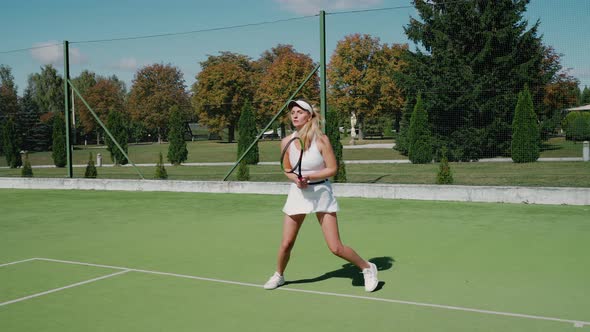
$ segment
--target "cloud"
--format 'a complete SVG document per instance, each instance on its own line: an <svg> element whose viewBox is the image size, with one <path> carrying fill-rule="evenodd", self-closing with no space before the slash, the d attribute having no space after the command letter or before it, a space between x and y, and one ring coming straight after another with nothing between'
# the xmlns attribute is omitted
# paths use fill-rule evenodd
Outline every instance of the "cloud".
<svg viewBox="0 0 590 332"><path fill-rule="evenodd" d="M579 68L581 67L575 67L577 68L570 69L570 71L569 73L574 76L580 78L590 78L590 67L585 67Z"/></svg>
<svg viewBox="0 0 590 332"><path fill-rule="evenodd" d="M354 9L369 8L381 4L383 0L275 0L283 8L288 11L303 15L311 15L318 14L320 10L332 11L334 10L338 11Z"/></svg>
<svg viewBox="0 0 590 332"><path fill-rule="evenodd" d="M133 58L122 58L117 62L111 65L110 67L114 69L117 69L125 71L136 71L138 67L138 63L137 59Z"/></svg>
<svg viewBox="0 0 590 332"><path fill-rule="evenodd" d="M47 41L49 42L36 43L31 50L31 56L37 61L44 65L50 64L59 67L63 66L63 44L56 41ZM71 64L81 64L87 62L87 57L82 54L78 48L69 47L69 60Z"/></svg>

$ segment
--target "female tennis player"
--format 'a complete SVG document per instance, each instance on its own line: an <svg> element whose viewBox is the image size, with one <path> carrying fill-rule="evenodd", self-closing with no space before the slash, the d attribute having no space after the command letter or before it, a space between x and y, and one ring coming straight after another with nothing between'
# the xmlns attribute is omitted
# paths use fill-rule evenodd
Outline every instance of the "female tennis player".
<svg viewBox="0 0 590 332"><path fill-rule="evenodd" d="M288 159L286 162L293 166L298 162L300 155L300 144L288 144L292 142L300 142L292 139L298 135L304 147L304 153L300 166L301 177L293 172L284 172L292 183L283 209L284 216L282 241L279 247L276 271L264 285L265 289L274 289L284 284L285 280L283 275L289 260L290 254L301 226L307 214L315 213L329 248L333 254L344 259L357 266L363 272L366 292L373 292L378 285L377 268L374 264L363 259L351 248L343 244L340 239L337 218L338 204L333 194L332 188L328 178L335 175L337 171L337 162L328 137L322 133L320 125L320 114L315 111L309 103L303 100L296 100L289 103L290 116L293 126L298 130L292 135L283 139L281 145L281 151L287 150Z"/></svg>

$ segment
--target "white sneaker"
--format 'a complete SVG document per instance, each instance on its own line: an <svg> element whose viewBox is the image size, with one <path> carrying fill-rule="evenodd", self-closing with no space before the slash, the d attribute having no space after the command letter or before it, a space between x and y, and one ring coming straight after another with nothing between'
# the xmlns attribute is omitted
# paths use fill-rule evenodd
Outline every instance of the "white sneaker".
<svg viewBox="0 0 590 332"><path fill-rule="evenodd" d="M277 272L275 272L271 277L264 285L264 289L270 290L275 289L285 283L284 277Z"/></svg>
<svg viewBox="0 0 590 332"><path fill-rule="evenodd" d="M364 277L365 289L368 293L374 291L377 287L379 282L377 277L378 271L376 265L370 262L369 263L370 267L362 270Z"/></svg>

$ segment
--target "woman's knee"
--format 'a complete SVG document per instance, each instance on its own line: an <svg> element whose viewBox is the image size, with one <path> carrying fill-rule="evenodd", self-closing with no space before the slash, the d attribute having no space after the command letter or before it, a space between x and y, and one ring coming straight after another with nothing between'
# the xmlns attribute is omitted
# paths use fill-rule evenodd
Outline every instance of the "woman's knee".
<svg viewBox="0 0 590 332"><path fill-rule="evenodd" d="M294 247L295 241L293 240L284 240L281 242L280 249L281 251L287 253L289 253L292 249Z"/></svg>
<svg viewBox="0 0 590 332"><path fill-rule="evenodd" d="M339 257L342 257L343 254L344 246L342 243L338 243L338 244L329 245L329 248L331 252L335 255Z"/></svg>

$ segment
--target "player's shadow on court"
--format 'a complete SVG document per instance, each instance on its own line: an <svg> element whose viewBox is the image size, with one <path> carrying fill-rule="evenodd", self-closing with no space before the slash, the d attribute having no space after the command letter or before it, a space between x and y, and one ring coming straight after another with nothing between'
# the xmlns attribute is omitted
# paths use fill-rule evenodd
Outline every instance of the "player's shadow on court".
<svg viewBox="0 0 590 332"><path fill-rule="evenodd" d="M333 271L327 272L320 276L314 278L286 281L284 285L312 283L323 281L332 278L350 278L353 286L364 286L364 278L358 267L350 263L342 265L342 268ZM392 257L375 257L368 260L377 266L378 271L384 271L392 268L395 261ZM380 281L375 291L379 290L384 286L385 282Z"/></svg>

